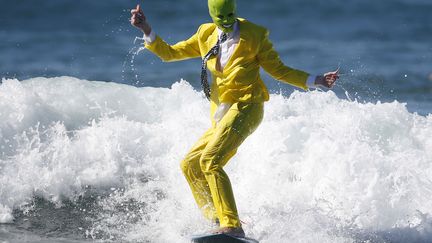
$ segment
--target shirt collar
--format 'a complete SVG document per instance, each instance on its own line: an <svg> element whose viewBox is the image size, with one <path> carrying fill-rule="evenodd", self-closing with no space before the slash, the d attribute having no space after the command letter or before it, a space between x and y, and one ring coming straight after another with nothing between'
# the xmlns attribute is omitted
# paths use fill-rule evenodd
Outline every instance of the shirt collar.
<svg viewBox="0 0 432 243"><path fill-rule="evenodd" d="M232 39L239 35L239 22L237 19L236 21L233 25L233 31L229 33L227 33L227 39ZM218 37L220 38L221 35L223 31L219 28L217 28L218 32Z"/></svg>

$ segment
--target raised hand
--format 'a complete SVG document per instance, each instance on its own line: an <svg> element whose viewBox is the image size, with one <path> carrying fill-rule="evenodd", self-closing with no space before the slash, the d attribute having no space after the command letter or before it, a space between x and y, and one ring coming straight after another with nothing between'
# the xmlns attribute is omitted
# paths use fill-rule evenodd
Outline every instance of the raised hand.
<svg viewBox="0 0 432 243"><path fill-rule="evenodd" d="M334 84L339 77L339 67L337 70L330 72L328 72L323 75L317 76L315 80L315 85L320 85L328 88L332 88L334 85Z"/></svg>
<svg viewBox="0 0 432 243"><path fill-rule="evenodd" d="M144 14L139 4L136 7L136 9L132 9L131 12L131 17L130 21L132 25L141 30L147 35L149 35L151 31L151 27L148 23Z"/></svg>

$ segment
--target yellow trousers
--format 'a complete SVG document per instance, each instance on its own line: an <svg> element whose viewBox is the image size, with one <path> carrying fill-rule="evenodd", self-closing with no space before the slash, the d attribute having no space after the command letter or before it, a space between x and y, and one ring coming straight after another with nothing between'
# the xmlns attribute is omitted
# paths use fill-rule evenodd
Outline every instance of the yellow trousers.
<svg viewBox="0 0 432 243"><path fill-rule="evenodd" d="M181 167L191 189L196 202L206 218L214 221L219 220L221 227L237 227L241 226L230 181L223 168L231 157L236 153L237 149L241 144L258 126L262 120L263 116L263 103L234 103L223 117L217 124L214 122L212 128L208 129L204 134L192 148L181 163Z"/></svg>

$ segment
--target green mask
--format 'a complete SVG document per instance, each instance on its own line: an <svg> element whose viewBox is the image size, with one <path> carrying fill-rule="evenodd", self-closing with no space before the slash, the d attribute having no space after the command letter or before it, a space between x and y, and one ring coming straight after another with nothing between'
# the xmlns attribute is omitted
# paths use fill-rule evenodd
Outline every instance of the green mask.
<svg viewBox="0 0 432 243"><path fill-rule="evenodd" d="M234 0L208 0L208 3L209 13L214 22L223 32L228 33L233 31L234 24L236 21L236 1Z"/></svg>

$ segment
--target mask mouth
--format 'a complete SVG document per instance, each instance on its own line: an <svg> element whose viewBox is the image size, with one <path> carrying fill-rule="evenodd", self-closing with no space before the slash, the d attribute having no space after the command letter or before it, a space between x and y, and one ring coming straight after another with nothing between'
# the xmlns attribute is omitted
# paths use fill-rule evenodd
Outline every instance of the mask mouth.
<svg viewBox="0 0 432 243"><path fill-rule="evenodd" d="M223 24L222 26L225 28L230 28L234 25L232 24Z"/></svg>

